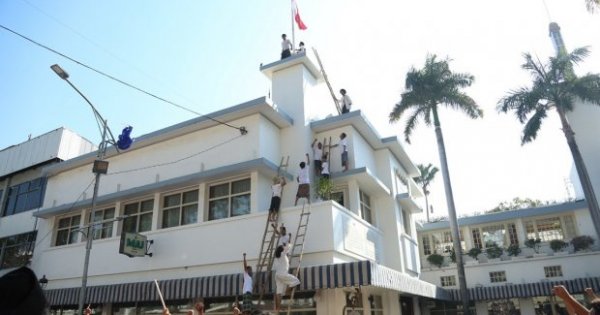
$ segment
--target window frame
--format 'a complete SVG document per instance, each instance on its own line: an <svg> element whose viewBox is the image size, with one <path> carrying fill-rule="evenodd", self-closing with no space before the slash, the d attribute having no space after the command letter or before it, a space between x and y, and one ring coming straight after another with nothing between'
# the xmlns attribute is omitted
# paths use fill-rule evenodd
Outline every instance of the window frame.
<svg viewBox="0 0 600 315"><path fill-rule="evenodd" d="M207 184L206 195L207 193L206 204L206 215L205 217L206 221L213 221L251 214L252 212L251 206L252 198L252 180L250 176L243 177L240 177ZM220 201L222 200L227 200L227 215L224 217L214 217L211 206L211 202ZM242 197L247 195L248 201L247 213L235 214L233 212L233 200L238 197ZM227 185L227 194L211 197L211 188L226 185ZM248 184L248 190L240 192L233 193L233 189L234 183L242 182L247 180Z"/></svg>
<svg viewBox="0 0 600 315"><path fill-rule="evenodd" d="M489 274L490 283L498 283L507 282L507 280L506 271L490 271Z"/></svg>
<svg viewBox="0 0 600 315"><path fill-rule="evenodd" d="M138 200L125 203L121 206L121 213L127 217L123 219L120 230L120 233L141 233L151 231L153 230L152 224L154 213L154 207L155 197L149 197L147 198L143 198ZM142 221L142 217L146 217L150 213L150 226L148 230L140 230L141 223ZM133 221L131 220L135 220L135 228L133 231L129 231L125 230L128 221ZM127 207L132 205L136 205L136 212L131 214L127 214ZM143 210L143 205L146 203L150 203L152 207L148 210Z"/></svg>
<svg viewBox="0 0 600 315"><path fill-rule="evenodd" d="M37 236L37 231L33 231L31 232L21 233L0 238L0 270L5 269L18 267L24 265L33 255L35 248L35 244ZM20 256L15 255L10 257L6 254L12 252L13 248L20 252L21 249L25 249L24 254ZM14 264L7 262L9 258L14 258ZM13 239L13 243L9 243L11 238Z"/></svg>
<svg viewBox="0 0 600 315"><path fill-rule="evenodd" d="M93 240L107 239L113 237L114 228L114 219L116 216L116 209L113 205L112 207L103 207L99 209L94 210L93 215L97 217L100 212L102 214L100 219L96 221L96 217L92 217L92 211L90 210L88 211L89 223L94 225L92 226L93 236ZM105 222L100 225L93 224L99 222L105 221L106 220L113 220L109 222ZM112 211L112 216L106 218L106 214L108 211Z"/></svg>
<svg viewBox="0 0 600 315"><path fill-rule="evenodd" d="M1 216L8 216L17 214L41 207L43 205L43 201L46 185L46 177L39 177L16 184L7 188L6 193L7 194L4 206L4 212Z"/></svg>
<svg viewBox="0 0 600 315"><path fill-rule="evenodd" d="M549 242L556 239L559 240L568 240L573 237L577 236L577 226L576 221L572 212L567 214L560 214L549 216L529 218L528 220L524 220L523 222L525 233L527 238L541 239L543 243ZM557 219L560 226L560 237L549 237L545 234L552 230L547 230L540 232L538 225L538 221L547 220L551 219Z"/></svg>
<svg viewBox="0 0 600 315"><path fill-rule="evenodd" d="M371 196L366 193L362 190L359 190L359 203L360 217L365 221L372 225L374 225L372 206L371 200Z"/></svg>
<svg viewBox="0 0 600 315"><path fill-rule="evenodd" d="M198 223L199 201L199 194L200 192L198 187L194 187L186 189L167 193L165 193L161 196L160 217L160 229L170 228L192 224ZM184 222L184 208L188 207L196 205L196 213L195 222ZM177 224L166 226L169 220L165 219L165 214L170 211L177 211ZM174 196L178 196L178 204L166 206L166 201L168 197L172 197ZM190 202L184 202L185 195L192 192L196 192L196 198Z"/></svg>
<svg viewBox="0 0 600 315"><path fill-rule="evenodd" d="M457 286L456 277L455 275L449 275L445 276L440 276L440 286L443 287L450 287Z"/></svg>
<svg viewBox="0 0 600 315"><path fill-rule="evenodd" d="M562 266L560 265L552 265L550 266L545 266L543 267L544 269L545 278L551 278L564 277L564 274L562 270Z"/></svg>
<svg viewBox="0 0 600 315"><path fill-rule="evenodd" d="M82 218L82 214L73 214L56 218L55 239L53 243L55 247L68 245L73 244L80 242L80 237L78 233L81 231ZM67 230L67 242L62 244L58 244L60 231ZM60 225L60 221L64 219L69 219L69 225L61 228ZM79 217L76 225L73 224L73 218ZM73 232L76 235L73 241L71 241Z"/></svg>

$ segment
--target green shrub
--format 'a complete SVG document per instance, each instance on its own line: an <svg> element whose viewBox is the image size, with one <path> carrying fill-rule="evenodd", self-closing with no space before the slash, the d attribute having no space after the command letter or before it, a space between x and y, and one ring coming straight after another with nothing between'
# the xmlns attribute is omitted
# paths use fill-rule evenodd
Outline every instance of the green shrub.
<svg viewBox="0 0 600 315"><path fill-rule="evenodd" d="M541 240L540 238L535 238L537 239L530 238L532 239L528 239L524 244L528 247L531 248L536 252L534 253L539 253L539 251Z"/></svg>
<svg viewBox="0 0 600 315"><path fill-rule="evenodd" d="M477 260L478 255L482 253L482 250L480 248L477 247L471 248L467 254L469 256L476 260Z"/></svg>
<svg viewBox="0 0 600 315"><path fill-rule="evenodd" d="M486 248L486 254L489 259L492 259L499 258L502 256L503 252L503 248L499 247L496 243L494 243L492 244Z"/></svg>
<svg viewBox="0 0 600 315"><path fill-rule="evenodd" d="M317 195L323 200L330 200L331 198L331 192L333 188L333 182L329 179L322 177L319 180L317 188Z"/></svg>
<svg viewBox="0 0 600 315"><path fill-rule="evenodd" d="M427 261L432 265L434 265L440 268L442 267L444 259L444 256L443 256L439 254L436 253L432 254L427 257Z"/></svg>
<svg viewBox="0 0 600 315"><path fill-rule="evenodd" d="M562 240L551 240L549 244L551 249L555 252L561 251L563 249L568 246L568 243L567 243Z"/></svg>
<svg viewBox="0 0 600 315"><path fill-rule="evenodd" d="M511 244L506 250L509 256L517 256L521 253L521 249L518 244Z"/></svg>
<svg viewBox="0 0 600 315"><path fill-rule="evenodd" d="M574 237L571 241L571 245L572 243L575 252L588 249L594 243L594 239L589 236L585 235Z"/></svg>

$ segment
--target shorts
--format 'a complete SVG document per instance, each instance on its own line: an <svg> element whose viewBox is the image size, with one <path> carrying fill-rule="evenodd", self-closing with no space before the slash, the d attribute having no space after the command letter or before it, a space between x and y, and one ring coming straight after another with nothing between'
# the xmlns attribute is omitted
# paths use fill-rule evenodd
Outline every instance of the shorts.
<svg viewBox="0 0 600 315"><path fill-rule="evenodd" d="M320 172L322 168L322 161L320 160L313 160L315 169L319 171L317 172Z"/></svg>
<svg viewBox="0 0 600 315"><path fill-rule="evenodd" d="M348 161L348 153L349 152L346 151L342 152L341 159L342 165L346 165Z"/></svg>
<svg viewBox="0 0 600 315"><path fill-rule="evenodd" d="M269 212L278 212L280 208L281 198L277 196L273 196L271 199L270 207L269 208Z"/></svg>
<svg viewBox="0 0 600 315"><path fill-rule="evenodd" d="M288 286L293 287L297 286L300 282L298 278L291 274L276 274L275 276L276 290L276 294L278 294L283 295L286 291Z"/></svg>
<svg viewBox="0 0 600 315"><path fill-rule="evenodd" d="M310 194L310 184L299 184L297 193L296 197L299 198L309 198Z"/></svg>
<svg viewBox="0 0 600 315"><path fill-rule="evenodd" d="M321 177L327 179L331 178L330 177L330 174L321 174Z"/></svg>
<svg viewBox="0 0 600 315"><path fill-rule="evenodd" d="M288 49L281 51L281 59L283 59L291 56L291 51Z"/></svg>
<svg viewBox="0 0 600 315"><path fill-rule="evenodd" d="M251 309L253 305L252 302L252 294L249 292L247 292L243 294L242 311L249 310Z"/></svg>

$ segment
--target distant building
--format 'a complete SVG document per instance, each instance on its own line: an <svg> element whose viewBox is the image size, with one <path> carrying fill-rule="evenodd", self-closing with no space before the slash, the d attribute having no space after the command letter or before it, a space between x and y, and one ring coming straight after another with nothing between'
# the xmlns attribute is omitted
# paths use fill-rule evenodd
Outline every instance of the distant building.
<svg viewBox="0 0 600 315"><path fill-rule="evenodd" d="M476 259L466 256L465 269L470 298L474 303L477 314L547 314L545 311L555 309L559 315L564 309L564 305L560 299L555 299L550 292L553 285L563 284L582 301L583 288L590 287L600 291L600 248L585 200L534 208L502 212L461 218L458 220L463 250L467 253L474 248L482 250ZM427 223L418 229L419 249L421 255L422 271L421 279L450 290L457 299L458 295L456 264L451 260L452 238L447 220L442 222ZM586 250L575 251L572 244L556 252L550 248L551 242L563 241L567 243L580 236L591 236L596 242ZM422 314L455 314L456 310L439 301L429 301ZM444 256L442 267L432 265L427 259L432 253ZM525 245L528 239L540 239L539 248L530 248ZM520 249L520 253L512 257L507 250L510 246ZM492 259L495 246L503 249L498 257Z"/></svg>
<svg viewBox="0 0 600 315"><path fill-rule="evenodd" d="M30 259L35 247L36 233L36 219L32 216L32 212L42 207L43 200L46 189L46 178L42 171L43 167L61 162L91 151L96 149L89 141L64 128L59 128L40 136L32 138L25 142L8 147L0 151L0 275L5 273L12 268L24 265Z"/></svg>
<svg viewBox="0 0 600 315"><path fill-rule="evenodd" d="M341 147L331 148L330 167L333 184L332 200L321 201L315 197L316 179L312 179L312 201L300 276L301 284L293 306L295 314L399 314L419 314L421 297L451 300L449 292L419 279L421 272L413 214L422 211L412 199L423 194L412 179L419 172L395 137L382 138L359 110L332 117L334 106L330 99L318 99L317 89L324 89L320 72L306 55L302 53L261 67L261 71L272 81L272 100L262 97L209 114L210 118L198 117L137 138L130 149L120 153L108 150L109 172L101 177L96 215L92 220L98 222L130 214L126 220L102 223L95 231L85 304L91 303L102 314L133 314L137 312L160 312L160 304L152 279L158 279L163 287L167 305L182 312L190 308L194 299L202 298L212 314L231 314L231 304L242 295L242 253L247 252L250 265L255 266L267 222L272 180L283 157L290 156L289 167L283 171L289 183L284 188L280 217L291 233L296 234L303 201L293 207L297 186L295 177L306 153L311 153L311 169L313 157L310 145L313 138L338 144L340 133L347 134L350 168L342 173ZM71 314L76 307L81 281L86 237L78 231L90 218L91 194L79 198L92 178L90 168L95 152L45 169L48 179L43 208L35 213L39 221L41 239L33 260L35 270L49 279L46 293L55 314ZM139 232L154 242L150 249L152 257L129 258L118 253L120 237L124 232ZM270 287L263 308L272 309L271 301L274 288ZM217 121L247 129L246 135Z"/></svg>

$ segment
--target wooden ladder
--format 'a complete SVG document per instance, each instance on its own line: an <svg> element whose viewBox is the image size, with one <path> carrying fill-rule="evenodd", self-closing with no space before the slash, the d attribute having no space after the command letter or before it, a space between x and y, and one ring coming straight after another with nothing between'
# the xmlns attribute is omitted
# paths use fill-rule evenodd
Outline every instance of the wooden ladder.
<svg viewBox="0 0 600 315"><path fill-rule="evenodd" d="M254 283L255 289L259 294L258 305L260 307L265 293L271 281L271 272L273 260L273 253L279 238L277 236L276 229L278 225L280 215L277 215L277 218L275 222L269 220L269 216L267 215L265 227L261 244L261 247L255 271L255 279ZM282 157L277 172L277 176L282 176L287 170L289 162L289 156L286 158ZM275 225L275 229L270 225Z"/></svg>
<svg viewBox="0 0 600 315"><path fill-rule="evenodd" d="M327 85L332 97L334 101L335 106L338 113L339 114L341 114L341 108L339 104L339 102L335 95L331 85L328 79L324 69L320 58L316 49L313 46L313 51L316 57L325 81Z"/></svg>
<svg viewBox="0 0 600 315"><path fill-rule="evenodd" d="M290 266L295 266L293 273L294 276L298 277L303 256L304 251L304 247L311 210L311 206L310 202L307 208L306 205L306 200L303 205L299 220L297 231L294 238L294 242L290 254ZM294 287L291 292L288 305L287 314L290 315L295 293L296 287Z"/></svg>

